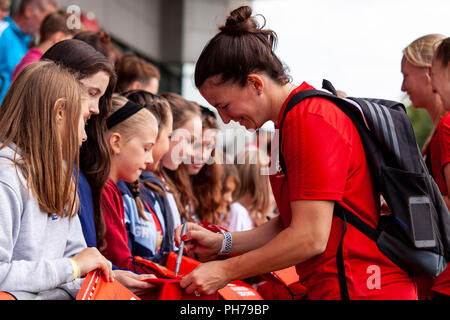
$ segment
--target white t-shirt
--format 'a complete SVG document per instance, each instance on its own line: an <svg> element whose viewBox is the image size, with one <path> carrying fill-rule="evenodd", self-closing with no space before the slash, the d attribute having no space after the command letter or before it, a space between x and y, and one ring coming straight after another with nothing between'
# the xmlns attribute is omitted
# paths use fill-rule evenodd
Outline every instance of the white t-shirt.
<svg viewBox="0 0 450 320"><path fill-rule="evenodd" d="M224 226L231 232L243 231L247 231L255 228L255 225L247 209L238 202L236 202L231 205L229 214L228 215L228 226L224 222Z"/></svg>

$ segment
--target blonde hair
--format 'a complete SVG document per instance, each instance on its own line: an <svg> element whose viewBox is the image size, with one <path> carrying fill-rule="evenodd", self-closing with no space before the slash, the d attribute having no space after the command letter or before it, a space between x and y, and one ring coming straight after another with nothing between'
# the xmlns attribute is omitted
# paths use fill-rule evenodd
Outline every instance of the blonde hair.
<svg viewBox="0 0 450 320"><path fill-rule="evenodd" d="M438 34L429 34L419 38L414 41L403 50L403 54L409 63L417 67L432 67L432 61L436 47L437 43L441 42L442 40L446 38L444 35Z"/></svg>
<svg viewBox="0 0 450 320"><path fill-rule="evenodd" d="M127 142L140 132L145 125L149 123L155 124L156 129L157 131L157 123L156 119L149 110L144 108L132 116L120 123L109 130L110 133L119 133L125 140ZM111 115L123 107L128 103L128 99L120 95L114 95L112 99L112 106L111 113L107 116Z"/></svg>
<svg viewBox="0 0 450 320"><path fill-rule="evenodd" d="M244 153L237 156L237 161L245 160L244 164L236 164L240 181L240 185L239 188L234 196L236 202L246 198L246 208L249 212L251 217L256 225L257 227L266 221L266 216L270 206L270 185L269 176L263 172L263 169L268 167L269 159L260 150L246 150Z"/></svg>
<svg viewBox="0 0 450 320"><path fill-rule="evenodd" d="M31 64L25 68L13 83L4 100L0 110L0 150L14 143L16 148L14 164L17 170L21 171L26 181L28 192L32 193L42 211L62 217L74 217L78 209L77 189L78 175L73 174L74 167L78 173L79 151L78 122L81 114L81 99L86 95L86 91L79 81L71 73L52 62L46 61ZM62 139L57 121L57 113L55 107L59 101L64 105L66 114L64 126L68 130L68 135L64 137L65 143L63 148Z"/></svg>
<svg viewBox="0 0 450 320"><path fill-rule="evenodd" d="M156 131L158 131L158 124L154 115L147 109L143 108L142 110L115 126L108 131L110 134L117 133L123 138L125 143L129 141L146 127L149 123L154 125ZM139 196L140 185L139 180L129 187L132 192L135 200L139 215L143 219L147 221L150 220L146 217L143 203ZM111 113L109 116L125 106L129 100L121 95L114 95L112 99L112 108Z"/></svg>

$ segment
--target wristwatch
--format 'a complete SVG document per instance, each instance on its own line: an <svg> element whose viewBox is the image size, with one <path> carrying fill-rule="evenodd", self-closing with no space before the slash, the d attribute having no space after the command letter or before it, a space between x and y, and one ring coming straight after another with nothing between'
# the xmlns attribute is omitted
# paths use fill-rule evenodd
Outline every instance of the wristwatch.
<svg viewBox="0 0 450 320"><path fill-rule="evenodd" d="M220 232L223 236L224 234L224 239L222 243L222 247L219 253L219 255L226 255L230 253L231 252L232 244L232 237L231 233L227 232L223 230L220 230Z"/></svg>

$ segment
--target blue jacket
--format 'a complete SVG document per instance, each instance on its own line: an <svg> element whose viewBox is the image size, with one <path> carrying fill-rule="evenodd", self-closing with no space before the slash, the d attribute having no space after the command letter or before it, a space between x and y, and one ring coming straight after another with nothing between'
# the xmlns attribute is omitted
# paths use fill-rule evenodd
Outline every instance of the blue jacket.
<svg viewBox="0 0 450 320"><path fill-rule="evenodd" d="M90 187L84 175L79 171L78 191L79 203L80 201L78 215L82 225L82 229L86 242L88 248L97 247L97 241L93 211L92 195Z"/></svg>
<svg viewBox="0 0 450 320"><path fill-rule="evenodd" d="M144 173L141 179L140 198L144 204L146 217L148 221L142 219L139 215L134 197L127 184L120 180L117 185L123 196L125 212L125 221L128 237L128 245L133 256L139 256L148 260L160 263L162 258L173 248L173 223L167 219L167 210L167 205L165 201L165 197L157 194L144 186L144 181L149 180L154 184L160 184L156 177L150 173ZM158 233L156 229L156 224L146 205L150 207L152 211L156 214L158 221L162 228L163 237L160 247L157 246L158 240Z"/></svg>
<svg viewBox="0 0 450 320"><path fill-rule="evenodd" d="M95 226L93 204L92 199L92 195L90 186L87 180L81 171L79 171L79 177L78 186L77 190L79 199L79 206L78 215L81 225L83 234L88 248L93 248L97 247L97 236ZM111 265L113 270L121 270L114 265Z"/></svg>
<svg viewBox="0 0 450 320"><path fill-rule="evenodd" d="M2 21L0 21L0 105L3 100L10 86L13 72L18 63L20 62L29 49L29 44L32 38L31 36L25 34L16 24L11 17L7 17Z"/></svg>

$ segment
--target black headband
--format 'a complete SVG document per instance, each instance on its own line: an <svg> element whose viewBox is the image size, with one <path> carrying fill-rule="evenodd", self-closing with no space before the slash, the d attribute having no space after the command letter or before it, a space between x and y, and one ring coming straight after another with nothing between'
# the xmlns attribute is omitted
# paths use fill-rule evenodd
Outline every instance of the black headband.
<svg viewBox="0 0 450 320"><path fill-rule="evenodd" d="M125 105L125 106L121 108L111 115L107 120L107 127L109 131L111 129L120 123L124 121L138 112L143 109L145 108L141 106L130 101L128 101Z"/></svg>

